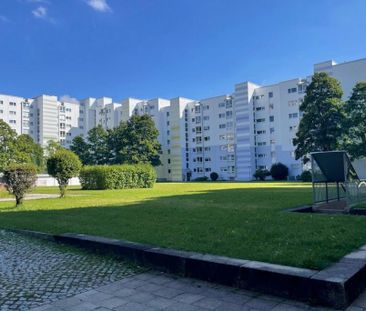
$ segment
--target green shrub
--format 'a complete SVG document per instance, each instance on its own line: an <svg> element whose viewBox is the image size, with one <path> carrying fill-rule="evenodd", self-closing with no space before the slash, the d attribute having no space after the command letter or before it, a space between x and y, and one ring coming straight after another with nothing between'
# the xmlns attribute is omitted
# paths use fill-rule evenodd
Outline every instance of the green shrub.
<svg viewBox="0 0 366 311"><path fill-rule="evenodd" d="M113 165L109 166L107 165L85 166L82 169L79 177L82 189L89 190L117 189L136 188L152 188L156 180L156 171L151 165L145 164L125 164L121 165Z"/></svg>
<svg viewBox="0 0 366 311"><path fill-rule="evenodd" d="M219 176L216 172L212 172L210 175L210 179L213 181L216 181L217 180Z"/></svg>
<svg viewBox="0 0 366 311"><path fill-rule="evenodd" d="M256 180L260 179L259 180L263 181L267 178L265 177L271 176L271 173L266 169L257 169L253 175L253 176Z"/></svg>
<svg viewBox="0 0 366 311"><path fill-rule="evenodd" d="M272 165L270 172L271 175L274 180L286 180L288 176L289 172L288 167L285 165L281 163L276 163Z"/></svg>
<svg viewBox="0 0 366 311"><path fill-rule="evenodd" d="M10 164L4 171L4 179L6 187L10 194L14 195L16 199L16 206L22 204L25 193L35 186L37 175L37 169L34 165L30 164Z"/></svg>
<svg viewBox="0 0 366 311"><path fill-rule="evenodd" d="M208 181L209 178L206 176L202 176L204 177L198 177L193 180L193 181L200 182Z"/></svg>
<svg viewBox="0 0 366 311"><path fill-rule="evenodd" d="M300 180L304 182L311 182L312 180L312 175L310 171L308 170L304 171L303 171L300 176Z"/></svg>
<svg viewBox="0 0 366 311"><path fill-rule="evenodd" d="M48 174L55 178L59 185L60 193L60 197L64 197L66 193L66 189L68 185L69 181L72 177L77 177L80 171L82 165L81 162L76 154L69 150L63 149L59 149L52 154L47 160L47 168Z"/></svg>

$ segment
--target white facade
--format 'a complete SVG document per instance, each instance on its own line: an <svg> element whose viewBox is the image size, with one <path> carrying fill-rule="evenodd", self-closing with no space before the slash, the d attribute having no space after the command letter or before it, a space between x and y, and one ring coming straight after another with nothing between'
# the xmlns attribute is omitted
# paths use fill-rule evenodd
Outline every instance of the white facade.
<svg viewBox="0 0 366 311"><path fill-rule="evenodd" d="M200 177L209 176L211 172L217 172L221 180L251 180L256 168L270 168L273 163L282 162L288 166L291 180L302 173L301 161L295 161L292 141L295 136L301 116L299 108L304 96L306 87L311 81L311 76L289 80L266 86L262 86L249 82L236 84L233 93L200 100L189 99L180 97L168 100L160 98L148 100L128 98L116 103L109 97L98 98L87 98L78 102L62 102L56 96L42 95L33 99L0 94L0 118L6 122L19 134L29 134L35 141L44 146L51 140L58 141L67 148L77 134L86 137L89 130L98 125L108 129L115 127L122 121L126 121L134 114L149 114L153 119L159 132L159 141L162 146L161 165L157 169L158 177L163 180L178 181L190 180ZM366 80L366 59L337 64L333 61L322 62L314 65L314 72L324 71L340 81L344 92L344 100L349 97L354 86L359 81Z"/></svg>

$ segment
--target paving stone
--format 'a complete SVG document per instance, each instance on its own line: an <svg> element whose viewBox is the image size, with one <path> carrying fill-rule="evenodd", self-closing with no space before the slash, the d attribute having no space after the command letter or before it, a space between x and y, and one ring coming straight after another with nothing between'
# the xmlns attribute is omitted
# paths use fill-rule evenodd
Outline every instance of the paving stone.
<svg viewBox="0 0 366 311"><path fill-rule="evenodd" d="M68 298L62 302L65 308L77 305L82 297L87 298L91 293L95 301L106 298L107 293L95 292L87 293L92 289L117 281L132 275L142 269L132 269L131 265L110 256L103 256L47 240L35 238L0 230L0 289L0 310L28 310L38 307L38 311L48 310L47 305L58 300ZM62 305L54 305L52 310L58 310ZM80 297L67 298L80 294Z"/></svg>
<svg viewBox="0 0 366 311"><path fill-rule="evenodd" d="M278 303L278 302L271 300L267 300L263 298L254 298L250 300L243 306L259 310L270 310L275 307Z"/></svg>
<svg viewBox="0 0 366 311"><path fill-rule="evenodd" d="M214 310L224 303L222 300L213 298L204 298L200 300L195 302L196 303L192 304L198 307L202 307L205 308L209 310Z"/></svg>
<svg viewBox="0 0 366 311"><path fill-rule="evenodd" d="M197 295L188 293L183 293L183 294L176 296L174 299L180 302L187 303L187 304L191 304L195 302L204 298L205 297L201 295Z"/></svg>

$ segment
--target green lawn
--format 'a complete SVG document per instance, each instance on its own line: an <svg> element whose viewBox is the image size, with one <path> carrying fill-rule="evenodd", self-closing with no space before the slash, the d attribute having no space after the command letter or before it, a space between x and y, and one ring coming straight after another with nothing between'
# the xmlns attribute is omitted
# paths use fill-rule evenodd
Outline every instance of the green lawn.
<svg viewBox="0 0 366 311"><path fill-rule="evenodd" d="M366 243L366 217L338 215L287 213L285 209L304 204L311 203L311 188L309 184L297 183L157 183L153 189L116 190L102 191L82 191L76 188L71 188L66 199L48 199L28 201L20 208L14 208L12 202L0 202L0 227L27 229L54 233L75 232L123 239L168 247L296 266L314 268L323 268L358 247ZM38 188L35 192L44 193L56 192L57 188Z"/></svg>

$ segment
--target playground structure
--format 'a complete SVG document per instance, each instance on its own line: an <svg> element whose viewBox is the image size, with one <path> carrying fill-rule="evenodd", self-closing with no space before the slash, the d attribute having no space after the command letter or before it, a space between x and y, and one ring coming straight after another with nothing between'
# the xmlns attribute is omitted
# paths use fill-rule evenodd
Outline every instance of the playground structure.
<svg viewBox="0 0 366 311"><path fill-rule="evenodd" d="M342 151L332 151L328 152L315 152L311 154L312 174L313 198L313 206L314 210L340 212L348 212L355 205L363 201L366 201L366 182L360 180L346 152Z"/></svg>

